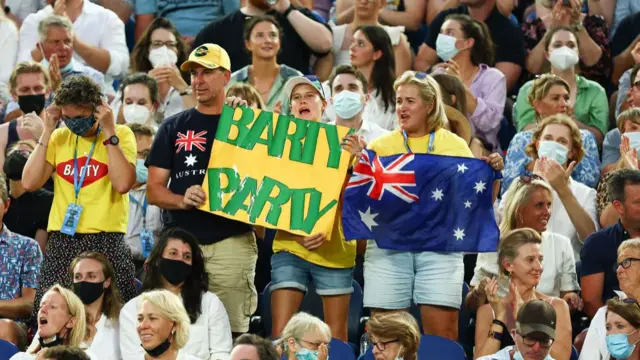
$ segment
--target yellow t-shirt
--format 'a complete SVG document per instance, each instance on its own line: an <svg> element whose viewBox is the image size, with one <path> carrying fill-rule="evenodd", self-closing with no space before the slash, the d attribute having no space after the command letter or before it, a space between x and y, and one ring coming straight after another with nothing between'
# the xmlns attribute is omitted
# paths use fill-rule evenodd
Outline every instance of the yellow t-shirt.
<svg viewBox="0 0 640 360"><path fill-rule="evenodd" d="M464 140L455 134L442 128L435 131L435 135L433 145L434 150L428 154L466 157L473 157L472 152ZM401 130L396 130L375 139L370 143L369 148L381 156L387 156L407 153L403 135ZM413 153L427 153L429 141L429 134L422 137L416 138L408 137L408 143L410 148Z"/></svg>
<svg viewBox="0 0 640 360"><path fill-rule="evenodd" d="M83 234L103 232L113 232L126 233L127 226L129 201L128 194L120 194L114 189L108 176L109 168L108 163L107 146L102 144L106 138L101 131L96 142L95 148L81 189L79 193L78 204L82 206L82 211L76 232ZM49 142L46 155L46 161L54 166L54 198L48 222L48 231L59 231L69 204L75 202L75 196L73 176L74 166L74 152L77 136L66 127L54 130ZM137 144L133 132L126 126L116 125L116 133L120 141L119 145L129 163L135 165ZM78 159L78 171L80 172L85 163L95 137L85 138L79 136L77 153Z"/></svg>

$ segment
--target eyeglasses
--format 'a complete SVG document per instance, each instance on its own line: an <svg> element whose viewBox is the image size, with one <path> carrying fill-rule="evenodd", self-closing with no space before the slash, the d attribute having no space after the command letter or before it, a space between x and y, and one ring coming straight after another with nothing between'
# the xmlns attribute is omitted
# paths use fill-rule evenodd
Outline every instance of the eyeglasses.
<svg viewBox="0 0 640 360"><path fill-rule="evenodd" d="M519 177L521 183L528 184L535 180L540 180L544 181L544 180L541 176L534 174L530 174L532 175L523 175Z"/></svg>
<svg viewBox="0 0 640 360"><path fill-rule="evenodd" d="M380 341L376 342L372 341L371 342L372 347L374 347L378 348L379 351L384 351L389 344L394 343L399 341L399 339L396 339L387 341L384 342Z"/></svg>
<svg viewBox="0 0 640 360"><path fill-rule="evenodd" d="M631 266L634 261L640 261L640 259L638 258L625 258L627 259L623 259L621 262L614 264L614 271L617 271L618 267L622 267L623 269L627 269Z"/></svg>
<svg viewBox="0 0 640 360"><path fill-rule="evenodd" d="M538 338L534 338L527 336L523 336L521 335L523 342L526 346L533 346L537 343L539 343L541 347L546 348L547 348L551 347L554 342L554 339L547 337L542 339Z"/></svg>
<svg viewBox="0 0 640 360"><path fill-rule="evenodd" d="M303 342L309 345L310 349L315 351L318 350L321 345L325 344L324 342L320 342L316 343L317 342L311 342L303 339L299 339L300 342ZM326 345L329 350L329 344L326 344Z"/></svg>
<svg viewBox="0 0 640 360"><path fill-rule="evenodd" d="M155 49L163 46L167 46L168 48L172 48L176 49L178 44L178 42L172 41L168 41L162 42L164 41L155 40L157 41L151 41L150 46Z"/></svg>

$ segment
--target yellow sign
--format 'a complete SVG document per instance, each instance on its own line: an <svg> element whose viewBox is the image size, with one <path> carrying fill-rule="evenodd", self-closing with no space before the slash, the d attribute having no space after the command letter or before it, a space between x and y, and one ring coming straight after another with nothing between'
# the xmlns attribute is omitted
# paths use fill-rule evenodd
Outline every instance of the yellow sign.
<svg viewBox="0 0 640 360"><path fill-rule="evenodd" d="M207 199L201 210L243 222L283 230L300 235L307 235L321 232L327 234L331 232L348 166L350 154L342 150L340 143L351 129L323 123L303 120L250 108L233 108L225 106L221 114L203 187L207 195Z"/></svg>

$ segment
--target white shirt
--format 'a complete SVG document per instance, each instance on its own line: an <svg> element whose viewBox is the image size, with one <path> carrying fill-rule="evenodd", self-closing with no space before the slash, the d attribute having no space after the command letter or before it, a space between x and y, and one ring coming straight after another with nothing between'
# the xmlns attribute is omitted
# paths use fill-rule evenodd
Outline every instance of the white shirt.
<svg viewBox="0 0 640 360"><path fill-rule="evenodd" d="M43 7L40 0L5 0L5 6L9 7L12 14L16 16L21 20L23 20L30 14L36 12Z"/></svg>
<svg viewBox="0 0 640 360"><path fill-rule="evenodd" d="M541 251L543 256L543 270L537 290L542 293L549 296L559 297L561 291L575 291L580 289L576 274L575 261L573 255L573 251L569 239L565 236L545 231L542 235ZM477 286L484 277L491 277L498 274L498 260L496 252L478 254L474 275L470 283L473 286ZM500 282L503 291L508 291L508 285L506 277L505 280Z"/></svg>
<svg viewBox="0 0 640 360"><path fill-rule="evenodd" d="M384 129L390 131L399 128L399 124L396 120L396 113L392 103L387 111L384 110L384 104L376 89L370 96L363 113L363 118L366 119ZM327 123L335 123L336 119L336 114L331 101L327 98L327 106L324 112L323 112L321 121ZM322 85L324 93L328 96L332 94L330 86L326 80Z"/></svg>
<svg viewBox="0 0 640 360"><path fill-rule="evenodd" d="M191 324L187 344L180 351L204 360L228 360L232 347L232 336L228 316L222 303L216 295L207 291L202 295L201 313L195 324ZM137 330L137 314L140 295L126 303L120 314L120 348L124 360L141 359L145 352L141 346Z"/></svg>
<svg viewBox="0 0 640 360"><path fill-rule="evenodd" d="M346 32L350 28L350 24L344 24L340 25L332 25L333 42L332 51L334 58L334 67L341 65L351 65L349 45L347 49L343 49L343 45ZM400 43L401 37L405 29L405 26L390 26L382 25L382 28L386 31L390 38L391 42L394 47Z"/></svg>
<svg viewBox="0 0 640 360"><path fill-rule="evenodd" d="M476 360L511 360L510 351L515 347L513 346L507 346L493 355L489 355L477 358ZM549 355L544 359L547 360L555 360Z"/></svg>
<svg viewBox="0 0 640 360"><path fill-rule="evenodd" d="M0 83L8 84L10 76L15 66L17 57L18 47L18 29L12 21L0 14L0 49L2 49L2 56L0 56Z"/></svg>
<svg viewBox="0 0 640 360"><path fill-rule="evenodd" d="M100 354L100 358L105 360L109 359L118 360L122 359L119 347L119 328L118 324L115 324L103 314L102 314L99 321L95 325L96 329L96 333L91 344L85 352L95 354ZM33 339L31 346L33 346L39 342L39 333L36 334Z"/></svg>
<svg viewBox="0 0 640 360"><path fill-rule="evenodd" d="M591 322L581 350L579 360L594 360L609 359L610 355L607 348L606 341L606 320L607 306L605 305L597 311Z"/></svg>
<svg viewBox="0 0 640 360"><path fill-rule="evenodd" d="M363 137L366 143L368 144L375 139L389 133L389 131L382 128L378 125L374 123L368 121L363 116L361 127L356 131L356 135ZM337 123L333 122L331 124L335 125Z"/></svg>
<svg viewBox="0 0 640 360"><path fill-rule="evenodd" d="M574 254L574 259L580 259L580 251L583 245L584 239L580 239L576 230L565 208L556 191L554 189L551 215L547 227L547 231L566 236L570 239ZM596 230L600 228L597 220L596 197L596 190L570 178L569 183L571 191L580 205L589 215L593 220ZM503 197L496 215L496 221L500 224L504 209L506 197Z"/></svg>
<svg viewBox="0 0 640 360"><path fill-rule="evenodd" d="M125 76L129 66L129 52L126 43L124 24L113 11L104 8L89 1L83 1L82 12L73 24L74 34L82 41L92 46L107 50L110 56L110 64L105 77L107 84L111 84L113 79ZM20 38L18 56L18 61L32 61L31 52L39 41L38 26L41 20L53 14L53 7L49 5L36 13L27 16L20 29ZM74 52L73 58L86 65L86 61Z"/></svg>

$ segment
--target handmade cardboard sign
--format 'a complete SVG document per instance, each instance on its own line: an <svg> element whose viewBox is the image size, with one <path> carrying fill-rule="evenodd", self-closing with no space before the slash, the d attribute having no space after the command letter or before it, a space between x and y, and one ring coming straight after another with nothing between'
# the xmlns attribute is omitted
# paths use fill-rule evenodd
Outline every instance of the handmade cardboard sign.
<svg viewBox="0 0 640 360"><path fill-rule="evenodd" d="M308 121L250 108L233 108L225 106L222 112L212 150L207 172L202 186L207 195L207 202L199 209L247 223L283 230L300 235L331 232L348 166L350 154L340 147L341 140L349 133L350 129L324 123Z"/></svg>

